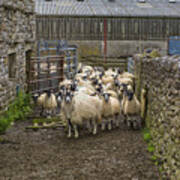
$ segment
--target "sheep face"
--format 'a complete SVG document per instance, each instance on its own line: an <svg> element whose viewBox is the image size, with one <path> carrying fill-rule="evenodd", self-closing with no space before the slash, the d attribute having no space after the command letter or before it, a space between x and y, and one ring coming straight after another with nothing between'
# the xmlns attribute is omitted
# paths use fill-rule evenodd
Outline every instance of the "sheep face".
<svg viewBox="0 0 180 180"><path fill-rule="evenodd" d="M66 104L71 103L73 96L73 94L69 91L67 91L65 95L65 102L68 103Z"/></svg>
<svg viewBox="0 0 180 180"><path fill-rule="evenodd" d="M99 77L101 80L104 74L104 72L101 72L101 75L100 73Z"/></svg>
<svg viewBox="0 0 180 180"><path fill-rule="evenodd" d="M83 76L82 78L83 80L87 80L87 76Z"/></svg>
<svg viewBox="0 0 180 180"><path fill-rule="evenodd" d="M133 98L134 94L133 92L128 92L128 99L130 102Z"/></svg>
<svg viewBox="0 0 180 180"><path fill-rule="evenodd" d="M114 83L115 86L118 87L120 86L120 84L118 80L118 79L115 78Z"/></svg>
<svg viewBox="0 0 180 180"><path fill-rule="evenodd" d="M35 104L37 103L37 100L40 95L41 94L37 94L37 93L33 95L32 98Z"/></svg>
<svg viewBox="0 0 180 180"><path fill-rule="evenodd" d="M62 102L63 98L63 93L64 92L60 91L57 96L57 102L60 103Z"/></svg>
<svg viewBox="0 0 180 180"><path fill-rule="evenodd" d="M132 100L134 96L134 92L127 89L124 90L124 95L127 96L128 100L131 101Z"/></svg>
<svg viewBox="0 0 180 180"><path fill-rule="evenodd" d="M71 91L76 91L78 82L76 81L74 81L71 85Z"/></svg>
<svg viewBox="0 0 180 180"><path fill-rule="evenodd" d="M103 84L98 84L96 88L96 91L100 93L102 93L103 88L102 85Z"/></svg>
<svg viewBox="0 0 180 180"><path fill-rule="evenodd" d="M48 99L51 95L51 91L49 90L48 90L46 92Z"/></svg>
<svg viewBox="0 0 180 180"><path fill-rule="evenodd" d="M105 102L109 102L110 94L108 93L103 93L103 97L105 101Z"/></svg>
<svg viewBox="0 0 180 180"><path fill-rule="evenodd" d="M120 68L118 68L117 71L118 74L122 74L122 70L121 72Z"/></svg>
<svg viewBox="0 0 180 180"><path fill-rule="evenodd" d="M98 83L98 78L97 80L94 76L94 78L91 78L92 83L95 85L99 84Z"/></svg>

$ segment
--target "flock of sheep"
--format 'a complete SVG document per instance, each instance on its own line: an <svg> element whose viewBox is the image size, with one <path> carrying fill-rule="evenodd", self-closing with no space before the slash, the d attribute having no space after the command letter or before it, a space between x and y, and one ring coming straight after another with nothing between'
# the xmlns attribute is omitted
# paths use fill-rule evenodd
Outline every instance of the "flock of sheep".
<svg viewBox="0 0 180 180"><path fill-rule="evenodd" d="M73 79L66 79L59 83L59 90L56 94L49 90L44 92L40 94L34 94L33 98L36 104L42 108L42 112L45 111L50 115L60 109L61 117L67 123L68 135L69 139L72 135L72 132L74 132L75 139L79 137L79 127L85 126L89 132L95 135L99 126L103 130L107 129L110 130L115 127L119 127L121 122L127 123L128 128L139 129L142 124L140 116L140 103L136 97L134 93L135 83L135 79L134 75L127 72L121 72L118 68L105 70L102 68L87 66L80 63L78 66L78 72Z"/></svg>

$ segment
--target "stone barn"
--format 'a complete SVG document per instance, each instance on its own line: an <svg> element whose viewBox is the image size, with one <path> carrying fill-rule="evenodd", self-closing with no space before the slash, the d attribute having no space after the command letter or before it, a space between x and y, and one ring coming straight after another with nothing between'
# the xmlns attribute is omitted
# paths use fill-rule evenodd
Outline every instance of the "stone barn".
<svg viewBox="0 0 180 180"><path fill-rule="evenodd" d="M43 39L49 40L66 39L70 43L78 45L80 56L102 56L107 55L107 57L125 57L130 56L135 53L140 52L145 48L150 47L159 48L162 54L166 54L168 49L168 40L170 36L180 36L180 0L101 0L37 0L35 9L36 13L36 28L37 26L36 34L38 40Z"/></svg>
<svg viewBox="0 0 180 180"><path fill-rule="evenodd" d="M35 23L34 4L34 0L23 0L19 1L15 0L0 0L0 111L4 110L7 106L14 98L19 88L23 89L26 88L27 75L27 68L29 59L33 50L35 39Z"/></svg>

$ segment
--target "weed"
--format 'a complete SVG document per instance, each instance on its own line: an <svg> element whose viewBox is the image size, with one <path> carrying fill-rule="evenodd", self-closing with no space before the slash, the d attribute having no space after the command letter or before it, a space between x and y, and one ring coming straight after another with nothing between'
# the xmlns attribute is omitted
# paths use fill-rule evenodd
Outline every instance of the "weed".
<svg viewBox="0 0 180 180"><path fill-rule="evenodd" d="M20 91L15 99L9 106L7 111L2 114L1 113L0 120L0 133L4 133L5 132L7 128L9 128L12 122L19 120L24 120L26 116L32 112L32 108L30 104L31 96L28 94L26 94L21 91Z"/></svg>

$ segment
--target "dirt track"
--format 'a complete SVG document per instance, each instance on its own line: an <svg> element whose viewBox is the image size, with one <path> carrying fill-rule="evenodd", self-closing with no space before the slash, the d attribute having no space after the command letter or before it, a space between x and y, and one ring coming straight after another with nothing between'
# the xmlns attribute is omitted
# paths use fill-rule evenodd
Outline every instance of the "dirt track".
<svg viewBox="0 0 180 180"><path fill-rule="evenodd" d="M47 130L43 129L36 131L29 130L25 132L24 127L28 125L28 122L19 122L7 132L7 134L3 136L7 141L0 145L0 180L69 180L159 180L158 172L156 167L150 159L150 155L146 150L146 145L142 138L140 131L129 131L124 127L110 131L102 132L100 130L97 136L85 134L81 135L79 139L67 139L62 129L57 129L55 130L51 129Z"/></svg>

